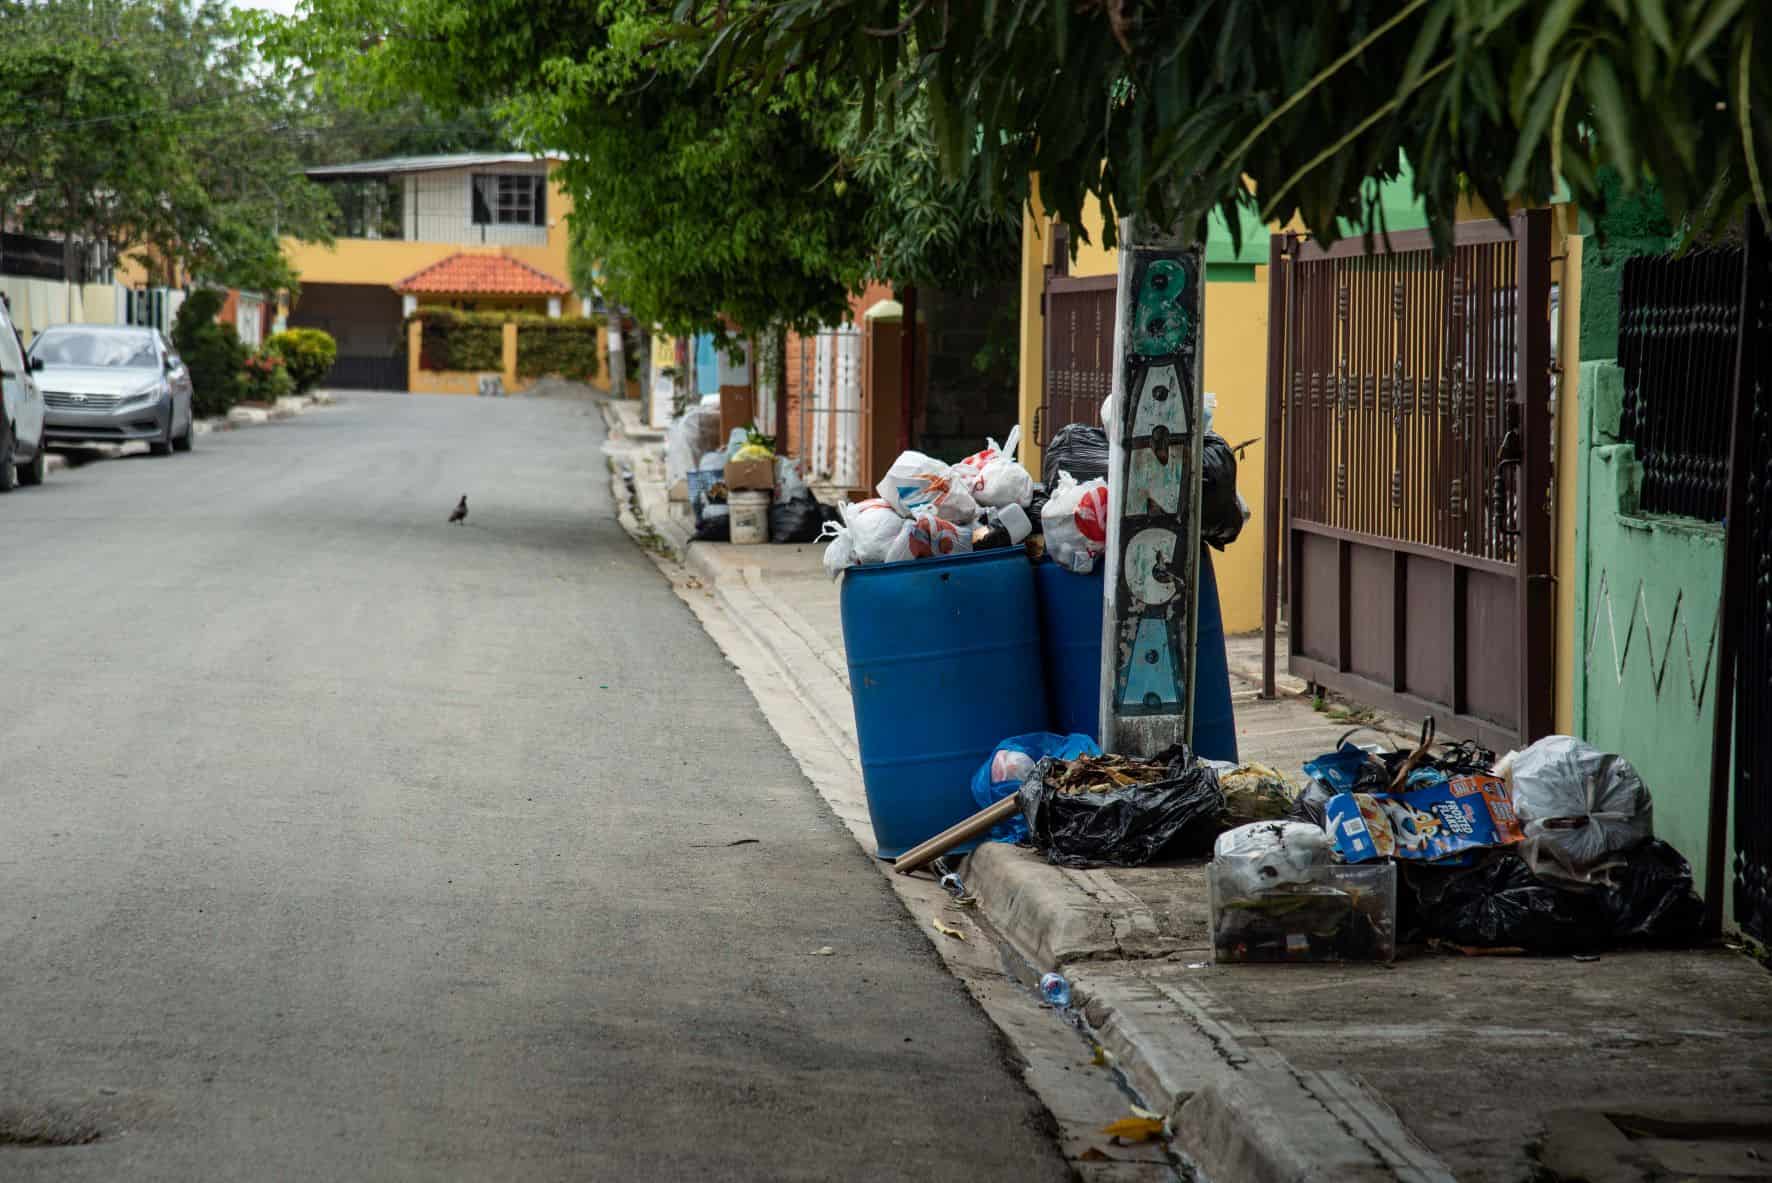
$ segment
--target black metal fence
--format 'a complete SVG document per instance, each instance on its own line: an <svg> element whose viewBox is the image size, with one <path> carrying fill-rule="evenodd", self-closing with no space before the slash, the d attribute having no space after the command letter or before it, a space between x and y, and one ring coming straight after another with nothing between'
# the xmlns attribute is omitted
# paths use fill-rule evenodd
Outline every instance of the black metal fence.
<svg viewBox="0 0 1772 1183"><path fill-rule="evenodd" d="M335 388L392 391L405 391L407 387L407 360L403 353L390 357L338 356L329 372L321 382L322 386Z"/></svg>
<svg viewBox="0 0 1772 1183"><path fill-rule="evenodd" d="M1739 650L1736 658L1734 903L1736 920L1745 932L1772 944L1772 737L1766 724L1772 719L1772 251L1766 251L1764 235L1755 231L1748 259L1753 272L1743 293L1749 303L1741 316L1749 334L1747 355L1743 357L1741 397L1745 400L1746 441L1738 456L1744 463L1745 497L1740 500L1739 519L1730 523L1730 533L1741 532L1741 551L1734 569L1740 577L1725 593L1732 607L1739 602Z"/></svg>
<svg viewBox="0 0 1772 1183"><path fill-rule="evenodd" d="M1739 321L1743 250L1737 246L1695 250L1682 255L1641 256L1625 262L1620 306L1619 359L1625 374L1622 435L1635 445L1643 470L1641 508L1647 512L1682 515L1709 521L1723 521L1727 499L1730 408Z"/></svg>

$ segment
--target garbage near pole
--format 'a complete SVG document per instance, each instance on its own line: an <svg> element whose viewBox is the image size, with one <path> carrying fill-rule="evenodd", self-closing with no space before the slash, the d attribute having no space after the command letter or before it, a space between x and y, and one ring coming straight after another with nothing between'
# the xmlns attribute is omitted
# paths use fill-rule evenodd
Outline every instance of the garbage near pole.
<svg viewBox="0 0 1772 1183"><path fill-rule="evenodd" d="M1020 797L1031 840L1055 864L1080 868L1098 864L1141 866L1157 860L1205 854L1223 828L1224 797L1213 769L1181 744L1149 760L1112 754L1063 760L1048 756L1039 761L1021 786Z"/></svg>
<svg viewBox="0 0 1772 1183"><path fill-rule="evenodd" d="M1651 792L1627 760L1567 736L1549 736L1501 760L1474 744L1449 744L1434 750L1431 719L1424 723L1421 742L1407 752L1351 743L1351 730L1335 748L1304 764L1307 782L1289 811L1296 823L1321 827L1339 868L1392 867L1399 878L1397 930L1404 942L1426 942L1471 953L1570 954L1634 944L1690 945L1702 937L1703 909L1689 866L1677 850L1653 837ZM1231 922L1215 901L1212 922L1217 935ZM1227 904L1248 898L1247 890L1223 896Z"/></svg>

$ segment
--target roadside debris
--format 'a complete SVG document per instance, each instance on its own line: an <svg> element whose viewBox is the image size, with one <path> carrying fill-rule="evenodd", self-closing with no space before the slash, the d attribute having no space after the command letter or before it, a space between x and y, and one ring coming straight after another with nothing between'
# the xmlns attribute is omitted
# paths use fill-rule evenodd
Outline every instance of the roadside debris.
<svg viewBox="0 0 1772 1183"><path fill-rule="evenodd" d="M1069 1008L1072 995L1070 984L1063 976L1055 972L1048 972L1040 979L1039 988L1042 998L1047 1004L1059 1009Z"/></svg>
<svg viewBox="0 0 1772 1183"><path fill-rule="evenodd" d="M1046 851L1049 861L1070 867L1100 863L1137 867L1159 859L1205 854L1221 829L1225 802L1215 771L1179 744L1150 761L1118 755L1082 756L1075 760L1041 759L1021 788L1022 807L1033 843Z"/></svg>
<svg viewBox="0 0 1772 1183"><path fill-rule="evenodd" d="M967 939L965 933L959 929L946 924L938 918L932 918L932 926L944 936L963 941Z"/></svg>

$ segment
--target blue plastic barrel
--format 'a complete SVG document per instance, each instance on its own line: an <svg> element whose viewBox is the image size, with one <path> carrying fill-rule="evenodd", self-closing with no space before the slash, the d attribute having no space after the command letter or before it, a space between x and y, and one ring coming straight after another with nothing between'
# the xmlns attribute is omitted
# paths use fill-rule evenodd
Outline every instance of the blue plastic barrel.
<svg viewBox="0 0 1772 1183"><path fill-rule="evenodd" d="M1041 618L1046 676L1054 731L1087 735L1099 741L1099 703L1104 585L1104 565L1100 561L1091 575L1076 575L1047 560L1034 567ZM1201 757L1235 762L1238 755L1221 608L1209 550L1201 549L1194 701L1193 749Z"/></svg>
<svg viewBox="0 0 1772 1183"><path fill-rule="evenodd" d="M979 811L969 788L972 776L1002 738L1049 729L1033 573L1020 547L845 570L841 587L841 614L866 796L880 857L890 859Z"/></svg>

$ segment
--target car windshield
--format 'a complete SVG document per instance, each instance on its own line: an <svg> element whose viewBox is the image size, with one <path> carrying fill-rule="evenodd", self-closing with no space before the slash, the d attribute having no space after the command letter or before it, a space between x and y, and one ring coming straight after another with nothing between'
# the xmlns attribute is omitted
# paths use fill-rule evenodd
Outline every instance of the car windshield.
<svg viewBox="0 0 1772 1183"><path fill-rule="evenodd" d="M58 332L53 330L44 333L32 346L32 357L41 358L46 366L87 366L133 368L153 368L159 364L152 337L139 333L92 332Z"/></svg>

